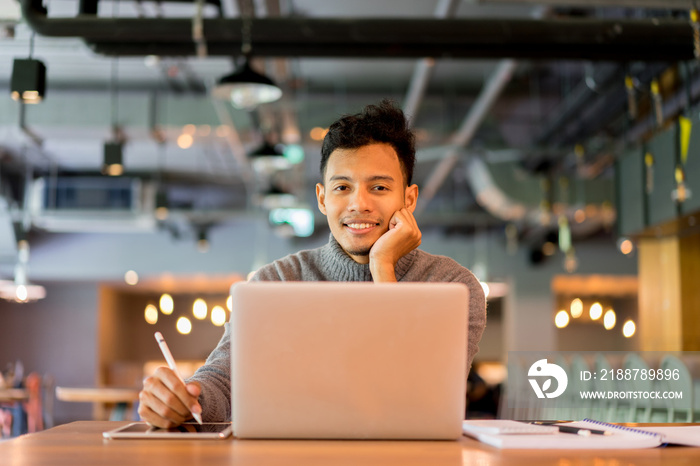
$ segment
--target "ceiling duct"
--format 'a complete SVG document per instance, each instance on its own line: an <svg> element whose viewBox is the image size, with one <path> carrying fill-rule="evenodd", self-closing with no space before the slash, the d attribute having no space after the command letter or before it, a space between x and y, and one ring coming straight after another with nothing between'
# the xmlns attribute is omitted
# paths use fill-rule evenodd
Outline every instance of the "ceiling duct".
<svg viewBox="0 0 700 466"><path fill-rule="evenodd" d="M466 172L467 180L479 205L495 217L527 227L538 229L556 228L558 218L554 215L551 216L551 224L542 224L542 212L539 206L533 206L514 200L496 183L486 162L479 157L471 156L466 163ZM591 234L603 226L613 224L615 217L615 212L611 210L601 210L592 215L588 215L583 222L569 222L573 234L582 235ZM562 214L573 220L575 211L578 207L570 204Z"/></svg>
<svg viewBox="0 0 700 466"><path fill-rule="evenodd" d="M693 30L687 20L647 19L620 20L581 18L547 19L501 19L495 18L443 19L373 18L349 19L286 17L255 18L251 22L251 40L255 45L255 56L344 57L383 57L404 58L415 57L570 59L603 60L687 60L693 58ZM41 0L21 0L23 16L30 27L41 35L57 37L79 37L88 42L95 52L110 55L126 55L197 56L197 47L192 38L192 21L188 18L105 18L83 15L72 18L49 18ZM242 20L238 18L206 18L203 22L209 56L231 56L232 51L240 50Z"/></svg>

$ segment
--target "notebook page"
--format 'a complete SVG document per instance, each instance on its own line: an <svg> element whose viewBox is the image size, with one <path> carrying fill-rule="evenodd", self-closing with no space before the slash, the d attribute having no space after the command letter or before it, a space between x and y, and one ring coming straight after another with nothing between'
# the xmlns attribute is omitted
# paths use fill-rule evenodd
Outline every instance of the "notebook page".
<svg viewBox="0 0 700 466"><path fill-rule="evenodd" d="M649 432L642 433L613 429L613 434L608 436L600 435L585 436L561 432L541 434L494 434L478 432L473 429L463 429L465 435L492 446L503 449L626 449L636 449L656 447L663 443L660 435L653 434ZM603 429L603 426L580 422L565 424L571 426Z"/></svg>
<svg viewBox="0 0 700 466"><path fill-rule="evenodd" d="M655 426L639 428L639 429L659 434L663 437L662 443L666 443L678 445L691 446L700 447L700 426Z"/></svg>

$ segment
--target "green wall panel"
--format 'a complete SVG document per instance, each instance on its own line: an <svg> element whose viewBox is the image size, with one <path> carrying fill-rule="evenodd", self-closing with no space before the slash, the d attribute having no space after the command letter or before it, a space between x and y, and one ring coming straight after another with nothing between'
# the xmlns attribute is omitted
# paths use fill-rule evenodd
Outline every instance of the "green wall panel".
<svg viewBox="0 0 700 466"><path fill-rule="evenodd" d="M674 127L653 138L647 145L647 151L651 153L654 158L653 175L653 189L648 198L648 215L649 225L655 225L672 219L677 216L677 212L675 202L672 197L672 192L675 188L675 179L674 175L675 165L675 137L676 133Z"/></svg>
<svg viewBox="0 0 700 466"><path fill-rule="evenodd" d="M635 148L629 150L622 154L616 168L618 171L617 178L619 183L618 190L617 211L618 209L618 230L620 235L628 235L639 232L645 227L644 218L644 168L643 163L644 151L640 148Z"/></svg>
<svg viewBox="0 0 700 466"><path fill-rule="evenodd" d="M691 197L682 204L681 210L683 214L689 214L700 210L700 120L696 114L692 119L692 128L688 154L685 166L686 180L686 186L691 190Z"/></svg>

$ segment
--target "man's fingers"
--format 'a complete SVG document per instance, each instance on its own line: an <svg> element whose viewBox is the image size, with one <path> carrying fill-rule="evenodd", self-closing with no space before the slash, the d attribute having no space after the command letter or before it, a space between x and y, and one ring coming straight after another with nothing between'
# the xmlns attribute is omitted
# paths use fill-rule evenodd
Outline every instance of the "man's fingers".
<svg viewBox="0 0 700 466"><path fill-rule="evenodd" d="M201 414L202 410L201 406L197 400L201 392L201 387L199 382L191 382L186 385L186 389L191 396L194 397L194 403L189 405L190 411L194 414Z"/></svg>
<svg viewBox="0 0 700 466"><path fill-rule="evenodd" d="M195 397L199 397L201 393L201 387L199 383L200 382L188 382L190 383L186 384L186 388L189 394Z"/></svg>
<svg viewBox="0 0 700 466"><path fill-rule="evenodd" d="M144 387L139 395L140 401L139 414L144 420L157 427L171 427L180 424L191 417L191 412L201 413L201 407L197 401L201 388L199 384L195 382L185 385L173 371L166 367L160 367L155 371L154 375L144 380Z"/></svg>
<svg viewBox="0 0 700 466"><path fill-rule="evenodd" d="M177 416L182 417L186 416L189 412L188 404L183 403L183 399L175 393L160 379L156 377L152 377L145 380L143 393L149 405L155 412L170 419L174 416L169 415L169 411L173 411ZM184 385L180 389L186 393ZM185 402L190 397L188 393Z"/></svg>
<svg viewBox="0 0 700 466"><path fill-rule="evenodd" d="M179 405L176 400L170 401L170 394L166 393L161 394L168 399L160 398L165 402L173 407L173 408L183 406L188 412L193 406L198 406L197 399L199 393L196 395L192 394L182 380L173 371L166 367L159 367L153 375L160 380L169 390L173 394L178 398ZM199 389L199 385L195 383L191 384L198 386L195 390Z"/></svg>
<svg viewBox="0 0 700 466"><path fill-rule="evenodd" d="M144 397L140 397L140 401L138 412L141 419L149 423L150 425L161 428L167 428L174 427L182 423L182 420L174 418L167 418L158 413L151 407L152 400L150 404Z"/></svg>

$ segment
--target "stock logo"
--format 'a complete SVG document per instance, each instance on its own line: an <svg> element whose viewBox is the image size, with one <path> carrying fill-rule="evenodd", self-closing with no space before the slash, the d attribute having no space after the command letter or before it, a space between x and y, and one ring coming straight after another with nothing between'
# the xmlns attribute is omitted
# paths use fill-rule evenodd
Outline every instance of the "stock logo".
<svg viewBox="0 0 700 466"><path fill-rule="evenodd" d="M568 378L566 372L559 365L547 362L547 359L542 359L537 361L529 368L528 377L536 377L528 379L538 398L555 398L561 395L566 389L568 382ZM550 392L553 378L557 381L556 390ZM536 378L546 378L541 386Z"/></svg>

